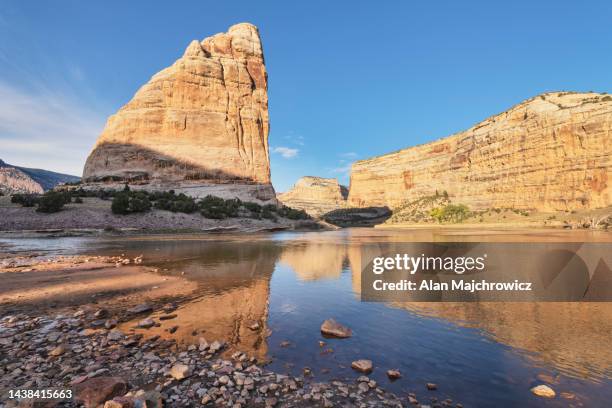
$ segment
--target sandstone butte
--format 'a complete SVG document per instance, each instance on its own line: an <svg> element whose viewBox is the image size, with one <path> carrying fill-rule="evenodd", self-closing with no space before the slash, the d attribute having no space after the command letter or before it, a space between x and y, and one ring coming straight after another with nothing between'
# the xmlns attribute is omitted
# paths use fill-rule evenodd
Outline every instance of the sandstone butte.
<svg viewBox="0 0 612 408"><path fill-rule="evenodd" d="M462 203L476 209L505 207L549 211L558 211L601 208L612 205L612 97L603 93L545 93L525 101L464 131L436 141L354 163L351 171L350 182L349 205L359 207L384 205L392 208L408 201L446 191L454 203Z"/></svg>
<svg viewBox="0 0 612 408"><path fill-rule="evenodd" d="M267 77L261 41L256 26L246 23L231 26L227 33L220 33L200 41L193 40L180 58L169 67L157 73L137 91L133 98L115 114L110 116L84 166L83 179L89 186L102 184L106 186L127 182L150 189L172 189L196 196L211 194L222 196L237 196L243 199L274 200L275 194L270 179L268 136L269 128Z"/></svg>
<svg viewBox="0 0 612 408"><path fill-rule="evenodd" d="M326 178L306 176L299 179L290 190L277 196L278 200L284 204L293 208L302 209L312 216L319 216L328 212L345 206L347 193L346 187L340 185L336 179L332 178Z"/></svg>

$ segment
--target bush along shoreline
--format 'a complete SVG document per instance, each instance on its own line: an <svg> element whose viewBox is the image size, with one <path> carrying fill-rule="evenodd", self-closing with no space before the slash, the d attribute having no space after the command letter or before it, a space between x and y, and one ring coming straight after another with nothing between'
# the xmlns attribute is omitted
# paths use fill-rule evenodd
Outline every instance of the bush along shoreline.
<svg viewBox="0 0 612 408"><path fill-rule="evenodd" d="M174 190L164 191L132 191L127 184L122 191L110 190L85 190L81 188L63 191L49 191L43 194L13 194L10 202L26 207L37 207L37 212L46 213L53 213L61 211L65 204L74 203L79 204L83 203L83 198L92 197L104 200L112 200L111 207L112 214L124 215L148 212L152 209L188 214L199 213L206 218L219 220L239 217L257 219L266 219L275 221L279 218L286 218L292 220L307 220L311 218L305 211L295 209L285 206L278 206L271 204L261 205L257 203L242 201L238 198L226 199L210 195L198 200L183 193L176 194Z"/></svg>

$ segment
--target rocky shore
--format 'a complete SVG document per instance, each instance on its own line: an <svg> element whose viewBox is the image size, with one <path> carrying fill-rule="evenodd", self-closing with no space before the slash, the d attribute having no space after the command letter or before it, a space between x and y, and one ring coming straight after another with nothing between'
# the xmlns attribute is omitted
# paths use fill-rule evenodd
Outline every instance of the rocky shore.
<svg viewBox="0 0 612 408"><path fill-rule="evenodd" d="M0 320L0 389L4 398L10 389L72 389L74 399L57 402L40 402L9 400L0 406L76 406L118 408L176 406L273 407L319 406L323 407L346 406L364 407L375 406L462 406L449 400L439 402L434 398L420 405L416 395L412 394L401 397L385 391L376 382L363 375L352 382L336 381L322 383L317 381L306 367L303 376L294 377L268 371L255 359L223 342L200 337L198 345L180 346L174 341L124 332L116 328L117 322L131 314L143 317L139 325L144 327L149 323L145 316L152 311L152 306L144 304L118 316L105 309L91 310L81 309L70 315L38 316L20 314L5 316ZM174 305L164 305L164 310L171 319Z"/></svg>
<svg viewBox="0 0 612 408"><path fill-rule="evenodd" d="M435 384L423 384L423 396L412 393L397 395L387 391L367 376L373 369L373 361L356 359L352 365L353 376L340 380L318 381L315 368L303 367L299 377L266 370L266 357L251 355L223 338L215 339L203 332L192 333L192 342L178 341L174 333L178 328L177 324L164 327L163 323L178 320L179 307L194 289L182 279L159 275L142 264L142 257L129 258L122 256L46 256L38 254L0 255L0 276L5 284L0 294L0 408L19 406L75 406L117 408L210 406L223 407L372 407L379 406L462 407L449 399L440 401L434 396ZM73 398L62 400L25 400L9 399L9 391L29 389L71 390ZM332 319L322 323L321 334L338 338L351 337L351 330ZM402 377L398 370L390 369L386 374L392 381ZM94 279L104 278L103 286ZM161 326L164 331L161 336L157 332ZM262 329L249 326L250 331Z"/></svg>

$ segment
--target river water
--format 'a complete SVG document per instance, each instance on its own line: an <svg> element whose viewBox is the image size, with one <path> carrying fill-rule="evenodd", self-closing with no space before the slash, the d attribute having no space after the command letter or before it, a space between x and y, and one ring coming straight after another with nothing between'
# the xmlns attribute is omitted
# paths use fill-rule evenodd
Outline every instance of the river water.
<svg viewBox="0 0 612 408"><path fill-rule="evenodd" d="M402 230L346 229L341 231L244 235L163 235L123 238L82 238L0 239L14 250L37 250L67 254L144 255L145 264L157 268L161 274L185 278L196 283L199 288L180 304L176 319L161 322L162 327L150 329L147 333L169 336L168 327L179 326L172 337L183 343L196 343L202 335L212 340L223 339L269 363L272 370L298 375L308 366L317 380L354 379L359 375L350 369L350 362L362 358L373 360L375 371L369 376L396 393L415 392L419 395L461 401L465 406L528 407L608 407L612 405L612 303L527 302L519 303L486 302L452 303L362 302L360 298L361 247L369 242L612 242L612 234L580 231L542 230L538 231ZM350 327L354 335L348 339L325 339L318 329L324 320L331 317ZM544 400L532 395L529 388L544 383L550 384L557 392L556 399ZM392 383L384 373L392 368L400 369L404 377ZM426 382L438 383L438 391L426 391Z"/></svg>

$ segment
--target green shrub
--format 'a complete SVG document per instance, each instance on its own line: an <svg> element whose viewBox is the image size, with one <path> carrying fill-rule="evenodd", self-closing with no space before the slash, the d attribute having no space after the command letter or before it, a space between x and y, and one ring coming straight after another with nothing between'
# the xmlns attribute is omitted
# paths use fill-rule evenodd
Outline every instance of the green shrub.
<svg viewBox="0 0 612 408"><path fill-rule="evenodd" d="M65 194L61 192L49 191L42 195L38 201L38 205L37 212L48 213L53 213L61 211L68 198L69 201L70 196Z"/></svg>
<svg viewBox="0 0 612 408"><path fill-rule="evenodd" d="M225 200L219 197L209 195L198 202L198 206L202 215L207 218L216 219L221 219L238 216L238 212L242 203L239 199L231 199Z"/></svg>
<svg viewBox="0 0 612 408"><path fill-rule="evenodd" d="M261 216L262 218L269 219L275 221L277 219L273 212L268 208L264 207L262 211Z"/></svg>
<svg viewBox="0 0 612 408"><path fill-rule="evenodd" d="M135 193L131 193L129 203L129 212L135 213L138 212L145 212L151 210L151 204L146 194L140 192Z"/></svg>
<svg viewBox="0 0 612 408"><path fill-rule="evenodd" d="M111 205L111 209L114 214L119 214L123 215L131 213L136 213L149 211L151 207L151 203L145 192L139 192L123 191L115 194Z"/></svg>
<svg viewBox="0 0 612 408"><path fill-rule="evenodd" d="M252 202L247 202L243 203L243 205L245 208L253 213L259 213L262 211L262 207L260 204Z"/></svg>
<svg viewBox="0 0 612 408"><path fill-rule="evenodd" d="M237 199L231 199L225 200L225 212L228 217L237 217L239 214L239 210L243 203L239 199L235 198Z"/></svg>
<svg viewBox="0 0 612 408"><path fill-rule="evenodd" d="M277 211L278 215L289 219L296 220L303 220L308 219L310 218L308 214L303 210L300 210L285 206L284 206L279 209L277 209Z"/></svg>
<svg viewBox="0 0 612 408"><path fill-rule="evenodd" d="M149 198L155 201L155 208L168 211L187 213L192 213L196 211L198 207L194 199L182 193L178 195L163 192L165 193L155 193L149 194Z"/></svg>
<svg viewBox="0 0 612 408"><path fill-rule="evenodd" d="M74 203L81 204L83 203L83 199L79 196L78 196L74 199Z"/></svg>
<svg viewBox="0 0 612 408"><path fill-rule="evenodd" d="M457 223L461 222L470 216L470 212L467 206L460 204L455 205L453 204L449 204L445 206L433 208L430 212L430 216L440 223L445 222L450 222Z"/></svg>
<svg viewBox="0 0 612 408"><path fill-rule="evenodd" d="M111 206L111 209L114 214L119 214L123 215L129 213L129 206L130 198L128 193L119 193L114 196Z"/></svg>
<svg viewBox="0 0 612 408"><path fill-rule="evenodd" d="M277 212L278 208L276 205L272 204L267 204L263 206L263 210L266 211L266 210L270 212Z"/></svg>
<svg viewBox="0 0 612 408"><path fill-rule="evenodd" d="M17 204L19 204L24 207L33 207L37 204L39 199L39 195L35 194L23 194L19 193L11 196L11 202Z"/></svg>
<svg viewBox="0 0 612 408"><path fill-rule="evenodd" d="M70 191L61 191L56 193L61 194L62 198L63 196L64 204L68 204L72 202L72 195Z"/></svg>

